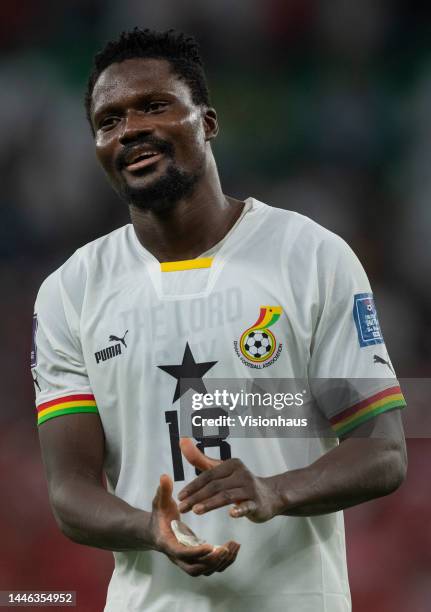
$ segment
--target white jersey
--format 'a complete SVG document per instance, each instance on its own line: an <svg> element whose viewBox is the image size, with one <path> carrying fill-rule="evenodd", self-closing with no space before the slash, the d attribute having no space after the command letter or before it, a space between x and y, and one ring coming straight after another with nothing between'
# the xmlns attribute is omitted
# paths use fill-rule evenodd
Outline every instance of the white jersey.
<svg viewBox="0 0 431 612"><path fill-rule="evenodd" d="M378 413L404 404L382 339L367 277L354 254L342 239L297 213L276 209L249 197L243 215L219 245L196 260L160 264L139 242L131 223L83 247L44 281L36 300L32 358L39 422L78 411L99 413L106 439L105 469L109 490L136 508L149 510L162 472L175 478L174 494L195 477L194 469L180 456L178 442L179 379L196 376L204 383L212 378L373 378L387 376L380 389L353 405L335 405L319 408L338 433L344 433ZM263 524L231 519L225 507L200 517L188 512L183 520L206 541L219 544L233 538L243 546L235 563L224 572L196 579L188 576L161 554L151 551L114 553L115 567L108 591L105 612L220 611L346 612L351 609L346 563L343 512L311 517L277 517ZM338 443L336 438L226 438L228 456L239 457L254 474L268 476L307 466Z"/></svg>

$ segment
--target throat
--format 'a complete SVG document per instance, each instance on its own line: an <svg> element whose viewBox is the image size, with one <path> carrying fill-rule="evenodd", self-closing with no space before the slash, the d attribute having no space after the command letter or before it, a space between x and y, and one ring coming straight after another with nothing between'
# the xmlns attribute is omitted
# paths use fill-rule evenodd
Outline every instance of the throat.
<svg viewBox="0 0 431 612"><path fill-rule="evenodd" d="M150 211L131 210L131 219L139 242L160 262L178 261L196 258L220 242L232 228L239 218L246 203L224 196L225 203L222 207L201 205L198 210L180 205L166 215L155 214Z"/></svg>

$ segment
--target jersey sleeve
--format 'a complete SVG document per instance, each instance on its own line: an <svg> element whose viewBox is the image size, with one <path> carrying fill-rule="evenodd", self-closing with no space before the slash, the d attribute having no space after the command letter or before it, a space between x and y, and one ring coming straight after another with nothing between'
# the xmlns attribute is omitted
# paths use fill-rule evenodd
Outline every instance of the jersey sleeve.
<svg viewBox="0 0 431 612"><path fill-rule="evenodd" d="M404 407L406 404L386 348L380 327L376 308L368 279L364 270L356 256L344 241L337 237L323 247L319 257L320 266L318 287L321 297L320 316L312 342L309 369L310 384L318 404L338 436L342 436L361 424L386 411Z"/></svg>
<svg viewBox="0 0 431 612"><path fill-rule="evenodd" d="M92 392L83 357L79 335L79 318L62 284L60 268L44 281L37 296L33 318L33 339L31 355L31 366L36 396L37 421L39 425L52 418L73 413L98 413L95 398Z"/></svg>

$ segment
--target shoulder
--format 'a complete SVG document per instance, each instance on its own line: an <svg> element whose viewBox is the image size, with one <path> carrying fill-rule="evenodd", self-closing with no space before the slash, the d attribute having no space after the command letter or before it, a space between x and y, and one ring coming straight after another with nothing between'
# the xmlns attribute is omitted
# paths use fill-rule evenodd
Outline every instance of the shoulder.
<svg viewBox="0 0 431 612"><path fill-rule="evenodd" d="M78 312L83 297L89 272L102 261L106 261L106 256L111 257L118 253L120 244L127 240L126 236L131 229L128 224L90 242L76 250L62 265L46 277L41 285L37 296L36 303L42 305L51 304L58 301L63 302L65 297L73 304Z"/></svg>
<svg viewBox="0 0 431 612"><path fill-rule="evenodd" d="M284 249L293 255L316 259L319 264L327 265L331 262L335 262L341 259L350 260L357 260L356 256L350 247L343 238L306 216L291 210L283 209L258 202L260 206L264 207L266 214L266 222L270 228L272 234L278 234L281 238Z"/></svg>
<svg viewBox="0 0 431 612"><path fill-rule="evenodd" d="M123 243L127 242L132 225L128 224L116 229L111 232L92 241L77 250L75 254L79 254L80 258L85 261L89 260L93 261L95 257L99 257L101 253L110 252L115 252Z"/></svg>

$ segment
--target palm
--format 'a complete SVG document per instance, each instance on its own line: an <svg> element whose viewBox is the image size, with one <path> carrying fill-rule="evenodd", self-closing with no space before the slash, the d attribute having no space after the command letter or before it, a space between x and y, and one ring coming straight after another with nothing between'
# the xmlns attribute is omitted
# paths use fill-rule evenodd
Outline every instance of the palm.
<svg viewBox="0 0 431 612"><path fill-rule="evenodd" d="M171 521L176 520L180 523L180 514L176 503L172 496L173 488L172 479L164 473L160 478L160 483L153 501L153 507L151 519L151 528L155 538L155 549L165 554L175 564L191 576L210 575L216 571L223 571L234 562L239 550L239 545L231 540L222 546L216 548L207 543L195 544L185 544L180 542L171 527ZM195 536L183 523L183 528L188 536Z"/></svg>

